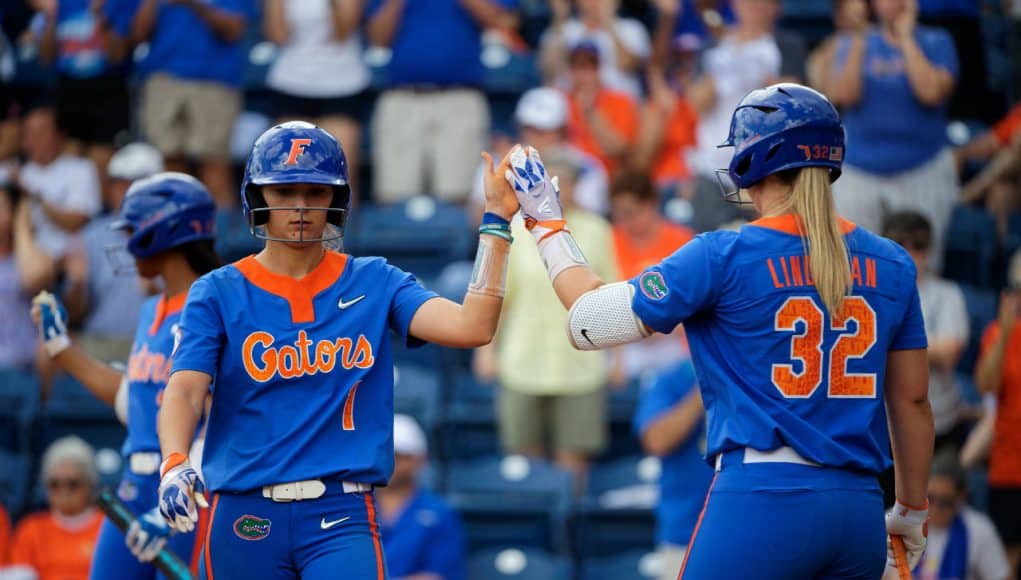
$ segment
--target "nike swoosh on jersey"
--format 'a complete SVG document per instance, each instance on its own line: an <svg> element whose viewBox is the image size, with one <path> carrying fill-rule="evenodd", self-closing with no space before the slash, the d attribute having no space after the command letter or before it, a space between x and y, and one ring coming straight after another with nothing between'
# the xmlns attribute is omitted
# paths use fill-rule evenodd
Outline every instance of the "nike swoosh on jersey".
<svg viewBox="0 0 1021 580"><path fill-rule="evenodd" d="M326 521L324 516L320 522L321 529L326 530L331 528L336 525L346 521L350 519L350 516L342 518L332 521Z"/></svg>
<svg viewBox="0 0 1021 580"><path fill-rule="evenodd" d="M365 295L364 294L346 302L344 300L342 296L338 302L338 308L342 310L346 309L350 307L364 299Z"/></svg>

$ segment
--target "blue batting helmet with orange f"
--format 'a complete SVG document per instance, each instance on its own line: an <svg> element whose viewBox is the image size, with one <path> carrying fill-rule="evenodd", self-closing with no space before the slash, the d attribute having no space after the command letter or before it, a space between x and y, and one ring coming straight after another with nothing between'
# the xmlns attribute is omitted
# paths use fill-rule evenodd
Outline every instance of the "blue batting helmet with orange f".
<svg viewBox="0 0 1021 580"><path fill-rule="evenodd" d="M270 209L266 203L261 191L261 186L287 184L315 184L332 186L334 194L329 208L303 208L309 210L320 209L327 212L327 222L336 227L340 234L323 240L334 239L341 236L350 210L351 198L346 157L338 140L324 129L303 121L292 121L275 126L267 130L256 140L246 166L241 191L242 206L253 235L262 238L268 237L261 227L267 223Z"/></svg>

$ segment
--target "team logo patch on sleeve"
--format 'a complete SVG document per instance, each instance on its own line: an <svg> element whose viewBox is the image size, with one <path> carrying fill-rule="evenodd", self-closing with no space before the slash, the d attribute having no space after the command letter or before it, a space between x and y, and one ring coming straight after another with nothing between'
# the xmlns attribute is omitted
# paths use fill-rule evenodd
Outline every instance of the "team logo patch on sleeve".
<svg viewBox="0 0 1021 580"><path fill-rule="evenodd" d="M264 539L270 534L271 522L270 520L247 514L242 516L235 521L233 526L235 534L241 539L249 541L256 541Z"/></svg>
<svg viewBox="0 0 1021 580"><path fill-rule="evenodd" d="M653 300L661 300L667 296L669 290L660 272L655 271L643 273L639 279L639 286L643 294Z"/></svg>

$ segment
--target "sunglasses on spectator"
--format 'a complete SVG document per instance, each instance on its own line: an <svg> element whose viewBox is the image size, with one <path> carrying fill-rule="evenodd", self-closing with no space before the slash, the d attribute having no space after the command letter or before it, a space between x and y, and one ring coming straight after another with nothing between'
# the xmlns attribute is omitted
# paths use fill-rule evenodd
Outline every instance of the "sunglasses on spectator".
<svg viewBox="0 0 1021 580"><path fill-rule="evenodd" d="M71 491L76 491L84 487L84 482L79 479L70 478L68 479L51 479L46 482L47 489L54 491L64 489Z"/></svg>
<svg viewBox="0 0 1021 580"><path fill-rule="evenodd" d="M928 497L929 505L949 510L955 509L957 502L957 498L953 496L935 495L930 494Z"/></svg>

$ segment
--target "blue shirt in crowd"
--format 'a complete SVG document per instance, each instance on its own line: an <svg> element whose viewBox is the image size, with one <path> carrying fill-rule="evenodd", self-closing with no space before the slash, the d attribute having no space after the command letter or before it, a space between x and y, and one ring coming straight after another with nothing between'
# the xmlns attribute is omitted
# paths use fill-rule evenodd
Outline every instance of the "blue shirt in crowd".
<svg viewBox="0 0 1021 580"><path fill-rule="evenodd" d="M146 73L165 73L184 80L216 82L233 87L240 86L244 68L244 50L241 42L227 42L217 37L211 28L194 9L180 4L160 2L144 68ZM259 26L252 17L254 12L251 0L201 0L206 4L225 12L246 17L246 26Z"/></svg>
<svg viewBox="0 0 1021 580"><path fill-rule="evenodd" d="M891 175L915 169L933 159L947 144L947 103L932 107L919 103L908 82L903 54L899 49L887 43L880 31L874 29L867 32L863 71L864 77L860 102L841 111L847 134L846 163L862 170L879 175ZM915 32L915 39L928 60L935 66L943 68L957 78L959 69L954 44L948 33L942 29L918 27ZM838 71L844 66L851 40L845 35L839 41L835 66Z"/></svg>
<svg viewBox="0 0 1021 580"><path fill-rule="evenodd" d="M464 540L462 528L458 515L439 498L426 490L418 490L411 498L401 513L391 521L381 521L381 532L390 576L395 579L414 574L427 572L438 575L445 580L461 580L465 579L464 560Z"/></svg>
<svg viewBox="0 0 1021 580"><path fill-rule="evenodd" d="M687 545L692 534L705 500L714 472L703 459L705 432L703 420L688 438L661 459L660 500L657 509L657 542L681 546ZM697 388L695 373L691 362L686 360L659 375L653 384L641 393L634 421L634 429L638 437L642 436L655 420L690 396L694 395Z"/></svg>
<svg viewBox="0 0 1021 580"><path fill-rule="evenodd" d="M132 20L140 0L109 0L103 5L99 18L90 8L91 0L61 0L58 4L56 30L58 52L56 60L56 66L59 73L65 76L77 78L93 78L109 74L122 74L126 69L126 64L112 64L106 56L99 26L100 17L106 20L114 33L125 38L130 30Z"/></svg>
<svg viewBox="0 0 1021 580"><path fill-rule="evenodd" d="M392 44L392 57L387 70L387 86L392 87L423 85L480 87L483 83L484 69L480 59L482 28L458 0L416 0L403 2L403 10ZM369 6L368 15L370 19L389 0L372 0ZM516 9L519 0L488 0L508 9Z"/></svg>

